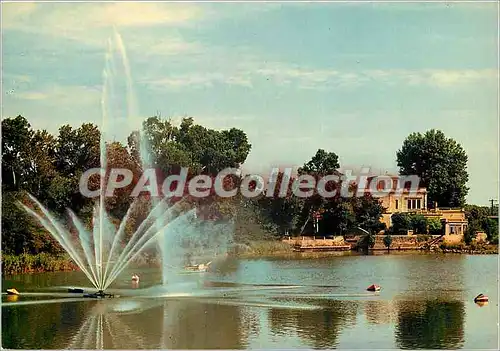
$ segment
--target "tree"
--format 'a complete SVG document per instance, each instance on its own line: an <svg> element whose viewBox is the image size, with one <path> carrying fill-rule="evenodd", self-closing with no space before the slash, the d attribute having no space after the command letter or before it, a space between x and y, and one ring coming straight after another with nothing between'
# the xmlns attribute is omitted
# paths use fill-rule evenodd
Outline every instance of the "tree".
<svg viewBox="0 0 500 351"><path fill-rule="evenodd" d="M9 190L17 190L24 185L24 183L29 177L27 170L29 161L27 155L31 148L30 142L33 136L33 132L30 125L26 119L20 115L15 118L9 118L2 120L2 184Z"/></svg>
<svg viewBox="0 0 500 351"><path fill-rule="evenodd" d="M487 235L489 241L495 242L495 240L498 236L498 222L490 218L489 217L491 209L485 206L467 205L465 208L466 213L466 217L468 221L468 226L474 228L478 231L484 231Z"/></svg>
<svg viewBox="0 0 500 351"><path fill-rule="evenodd" d="M437 202L440 207L457 207L465 205L465 198L468 192L468 188L466 184L468 180L467 165L468 158L461 145L451 138L446 138L442 131L431 129L424 134L418 133L412 133L404 140L402 148L396 154L398 166L402 175L416 175L420 177L421 181L420 185L427 188L428 192L428 200L430 203Z"/></svg>
<svg viewBox="0 0 500 351"><path fill-rule="evenodd" d="M411 227L414 232L414 234L427 234L428 229L427 231L428 222L426 218L423 215L419 214L414 214L410 216Z"/></svg>
<svg viewBox="0 0 500 351"><path fill-rule="evenodd" d="M407 213L395 213L391 216L392 226L392 232L395 234L406 234L406 231L411 229L411 218L409 214Z"/></svg>
<svg viewBox="0 0 500 351"><path fill-rule="evenodd" d="M498 222L490 218L488 218L483 224L483 230L486 232L488 240L493 243L498 243Z"/></svg>
<svg viewBox="0 0 500 351"><path fill-rule="evenodd" d="M283 172L279 172L277 176L273 194L269 193L269 189L266 189L262 196L259 197L257 201L261 210L261 214L267 221L267 223L271 223L277 228L275 229L279 235L283 235L287 232L293 229L296 220L301 210L301 203L299 198L293 195L292 188L293 179L288 179ZM281 196L280 192L284 182L288 182L285 193Z"/></svg>
<svg viewBox="0 0 500 351"><path fill-rule="evenodd" d="M318 150L311 160L304 164L298 171L299 174L314 174L321 175L334 174L340 166L339 162L338 157L335 153L331 152L327 152L322 149L318 149Z"/></svg>
<svg viewBox="0 0 500 351"><path fill-rule="evenodd" d="M472 241L472 240L476 238L476 234L479 230L480 232L480 228L476 222L471 222L467 227L467 228L464 233L464 241L468 246Z"/></svg>
<svg viewBox="0 0 500 351"><path fill-rule="evenodd" d="M442 233L442 224L440 220L436 218L432 218L428 220L428 224L429 234L434 235L438 235Z"/></svg>
<svg viewBox="0 0 500 351"><path fill-rule="evenodd" d="M357 225L376 234L387 228L380 220L385 210L381 203L378 199L373 197L371 194L368 193L361 197L352 197L353 209Z"/></svg>
<svg viewBox="0 0 500 351"><path fill-rule="evenodd" d="M192 117L184 118L179 127L174 126L170 120L164 120L158 117L149 117L143 124L143 132L133 132L128 139L129 147L133 156L140 161L141 149L150 157L150 166L159 167L166 174L178 173L179 167L189 167L193 174L201 173L214 175L226 168L238 168L246 159L251 148L246 135L243 131L235 128L221 131L206 128L200 125L196 125Z"/></svg>
<svg viewBox="0 0 500 351"><path fill-rule="evenodd" d="M384 244L387 248L389 250L392 243L392 237L389 235L385 235L383 241Z"/></svg>
<svg viewBox="0 0 500 351"><path fill-rule="evenodd" d="M369 249L374 247L376 242L375 237L371 232L364 235L358 240L357 245L358 249L360 249L364 252L367 253Z"/></svg>

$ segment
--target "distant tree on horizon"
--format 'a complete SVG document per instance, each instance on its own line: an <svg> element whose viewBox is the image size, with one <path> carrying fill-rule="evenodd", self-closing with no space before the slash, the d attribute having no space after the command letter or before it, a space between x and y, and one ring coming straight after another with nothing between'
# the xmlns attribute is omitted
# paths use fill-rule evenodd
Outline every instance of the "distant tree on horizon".
<svg viewBox="0 0 500 351"><path fill-rule="evenodd" d="M443 132L439 130L432 129L423 134L419 133L411 133L404 141L401 149L397 151L396 155L397 163L401 175L416 175L420 177L421 181L421 186L426 187L428 192L428 201L431 205L436 201L440 207L463 207L466 203L465 199L469 189L466 185L468 180L467 165L468 158L464 150L460 144L454 140L445 136Z"/></svg>

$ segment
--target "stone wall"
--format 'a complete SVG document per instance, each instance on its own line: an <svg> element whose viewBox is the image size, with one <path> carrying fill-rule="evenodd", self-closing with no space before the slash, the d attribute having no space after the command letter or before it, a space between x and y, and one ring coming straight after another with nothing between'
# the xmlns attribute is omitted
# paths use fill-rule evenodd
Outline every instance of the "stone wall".
<svg viewBox="0 0 500 351"><path fill-rule="evenodd" d="M404 250L413 249L417 249L425 242L418 242L417 236L398 235L391 235L392 241L390 248L391 250L398 249ZM375 250L387 250L387 247L385 246L383 241L385 236L383 235L376 235L375 238L375 246L372 248Z"/></svg>
<svg viewBox="0 0 500 351"><path fill-rule="evenodd" d="M308 247L327 246L343 246L348 245L344 240L342 236L337 236L332 239L321 238L309 237L299 237L293 238L283 239L283 242L288 243L294 246Z"/></svg>

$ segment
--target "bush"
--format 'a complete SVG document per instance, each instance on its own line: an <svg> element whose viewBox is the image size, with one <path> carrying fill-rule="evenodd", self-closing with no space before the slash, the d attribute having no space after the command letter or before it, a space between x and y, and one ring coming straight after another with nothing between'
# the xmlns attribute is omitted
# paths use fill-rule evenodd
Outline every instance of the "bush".
<svg viewBox="0 0 500 351"><path fill-rule="evenodd" d="M261 256L264 255L271 255L275 254L288 253L292 252L292 248L290 244L281 241L269 240L267 241L256 241L250 242L245 253L252 255L252 254Z"/></svg>
<svg viewBox="0 0 500 351"><path fill-rule="evenodd" d="M428 224L429 234L434 235L440 235L442 232L442 224L440 220L435 218L430 218L432 219L428 219L427 224Z"/></svg>
<svg viewBox="0 0 500 351"><path fill-rule="evenodd" d="M411 227L413 230L415 234L427 234L427 220L424 216L420 214L415 214L417 215L412 215L410 221Z"/></svg>
<svg viewBox="0 0 500 351"><path fill-rule="evenodd" d="M392 237L390 235L386 235L383 240L385 246L389 249L392 243Z"/></svg>
<svg viewBox="0 0 500 351"><path fill-rule="evenodd" d="M431 236L429 235L417 235L417 242L425 242L429 240L430 240Z"/></svg>
<svg viewBox="0 0 500 351"><path fill-rule="evenodd" d="M2 255L2 274L15 274L26 273L43 272L66 271L71 271L77 269L77 267L67 256L56 256L45 253L41 253L36 255L27 254L15 255Z"/></svg>
<svg viewBox="0 0 500 351"><path fill-rule="evenodd" d="M391 229L392 227L391 233L396 235L399 234L406 234L407 230L411 229L411 219L409 214L407 213L396 213L391 216L392 225Z"/></svg>

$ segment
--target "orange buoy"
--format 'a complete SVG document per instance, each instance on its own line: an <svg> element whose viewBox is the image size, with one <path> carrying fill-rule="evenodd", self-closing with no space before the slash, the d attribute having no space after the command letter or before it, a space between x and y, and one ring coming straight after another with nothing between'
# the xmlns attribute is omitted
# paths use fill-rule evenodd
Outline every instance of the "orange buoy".
<svg viewBox="0 0 500 351"><path fill-rule="evenodd" d="M367 291L380 291L381 289L381 287L377 285L374 284L370 286L367 289Z"/></svg>

